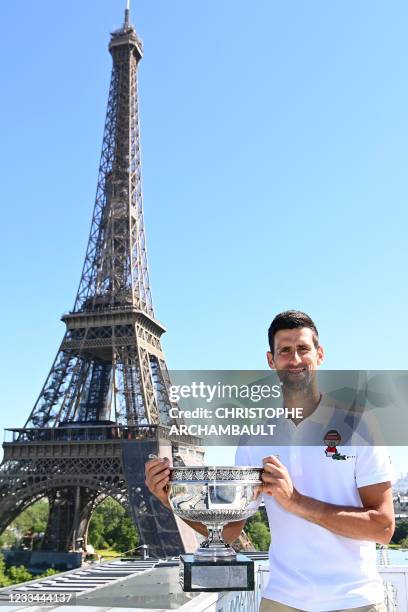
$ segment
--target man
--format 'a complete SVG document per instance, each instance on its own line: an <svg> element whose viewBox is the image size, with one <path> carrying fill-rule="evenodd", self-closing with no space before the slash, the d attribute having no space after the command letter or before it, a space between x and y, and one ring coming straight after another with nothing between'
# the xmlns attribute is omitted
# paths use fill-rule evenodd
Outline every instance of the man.
<svg viewBox="0 0 408 612"><path fill-rule="evenodd" d="M377 612L384 610L382 583L375 566L375 543L388 544L394 531L394 518L391 483L393 474L386 448L363 445L338 448L340 434L331 428L326 437L336 452L325 452L327 447L323 439L321 446L240 446L237 450L235 465L263 465L264 500L273 539L269 550L270 578L261 603L260 612L325 612L334 611ZM316 326L307 314L296 311L287 311L276 316L269 329L270 350L267 354L268 365L277 371L281 381L285 408L303 407L303 418L287 422L287 428L292 429L293 439L298 439L317 423L326 423L328 409L319 391L315 371L323 361L324 352L319 340ZM146 464L146 483L152 493L169 507L165 488L169 473L165 461L155 460ZM223 532L224 540L232 543L239 535L246 521L226 524ZM193 528L206 536L206 529L202 524L191 522Z"/></svg>

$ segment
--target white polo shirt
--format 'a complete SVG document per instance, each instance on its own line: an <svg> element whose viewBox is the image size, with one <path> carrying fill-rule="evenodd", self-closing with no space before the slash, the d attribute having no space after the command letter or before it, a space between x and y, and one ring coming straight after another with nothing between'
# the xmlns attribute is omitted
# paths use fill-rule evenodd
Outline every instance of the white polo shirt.
<svg viewBox="0 0 408 612"><path fill-rule="evenodd" d="M309 612L323 612L358 607L383 601L383 588L382 581L376 569L376 547L374 542L359 540L341 536L285 510L269 495L263 495L272 537L269 553L270 574L268 583L263 593L263 597ZM357 488L373 484L394 480L394 474L387 449L383 446L343 446L337 441L333 451L333 442L326 443L322 441L321 446L268 446L242 445L237 448L235 465L262 466L264 456L277 455L288 470L296 489L302 494L323 501L339 505L363 507ZM282 433L289 433L295 436L295 443L301 444L303 436L307 437L319 427L325 432L325 424L330 422L331 438L337 439L336 432L342 438L358 444L361 439L359 431L367 432L363 424L359 426L351 439L347 435L347 423L327 417L335 412L334 408L321 402L315 412L296 427L290 419L284 422Z"/></svg>

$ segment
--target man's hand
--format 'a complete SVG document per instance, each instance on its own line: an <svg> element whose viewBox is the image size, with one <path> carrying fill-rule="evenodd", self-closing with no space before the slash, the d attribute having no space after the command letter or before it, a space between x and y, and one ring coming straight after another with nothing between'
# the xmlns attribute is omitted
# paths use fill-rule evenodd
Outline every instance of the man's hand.
<svg viewBox="0 0 408 612"><path fill-rule="evenodd" d="M171 505L169 501L167 485L169 481L170 471L168 458L157 458L148 461L145 465L145 472L146 478L145 483L151 493L166 507L172 511ZM199 522L181 519L193 529L206 537L208 536L208 531L206 526Z"/></svg>
<svg viewBox="0 0 408 612"><path fill-rule="evenodd" d="M168 497L167 485L169 481L170 470L169 469L169 460L166 458L158 458L147 461L145 465L145 474L146 478L145 483L149 490L162 504L170 509L170 505Z"/></svg>
<svg viewBox="0 0 408 612"><path fill-rule="evenodd" d="M276 456L268 456L263 459L264 472L262 474L262 478L264 485L263 492L274 497L279 504L285 509L289 511L292 511L299 498L299 494L295 488L294 488L292 480L286 468L279 460Z"/></svg>

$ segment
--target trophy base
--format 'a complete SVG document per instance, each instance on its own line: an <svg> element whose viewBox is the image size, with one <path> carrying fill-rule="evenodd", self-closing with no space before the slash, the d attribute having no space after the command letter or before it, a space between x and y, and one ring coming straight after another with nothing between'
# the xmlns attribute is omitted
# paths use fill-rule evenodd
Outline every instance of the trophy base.
<svg viewBox="0 0 408 612"><path fill-rule="evenodd" d="M254 562L244 555L238 554L232 560L198 560L191 554L184 554L180 556L180 584L184 592L207 592L230 591L254 591Z"/></svg>
<svg viewBox="0 0 408 612"><path fill-rule="evenodd" d="M220 560L224 561L236 559L237 554L235 550L230 546L225 544L212 545L198 548L194 554L195 560L199 561L216 561Z"/></svg>

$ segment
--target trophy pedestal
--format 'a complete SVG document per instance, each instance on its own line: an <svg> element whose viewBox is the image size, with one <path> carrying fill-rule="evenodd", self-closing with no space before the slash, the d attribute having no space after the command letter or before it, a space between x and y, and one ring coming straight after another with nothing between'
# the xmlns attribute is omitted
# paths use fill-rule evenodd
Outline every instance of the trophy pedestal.
<svg viewBox="0 0 408 612"><path fill-rule="evenodd" d="M207 592L230 591L254 591L254 562L247 557L241 554L237 554L235 559L227 560L196 560L193 554L184 554L180 556L180 583L184 592Z"/></svg>

